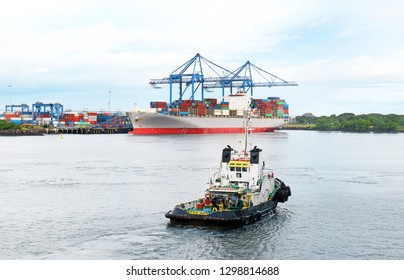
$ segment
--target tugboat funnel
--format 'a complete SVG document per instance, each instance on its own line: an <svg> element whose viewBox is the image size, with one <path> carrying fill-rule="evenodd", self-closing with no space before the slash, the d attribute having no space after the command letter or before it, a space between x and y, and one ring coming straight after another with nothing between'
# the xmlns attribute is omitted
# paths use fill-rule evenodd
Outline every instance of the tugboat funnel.
<svg viewBox="0 0 404 280"><path fill-rule="evenodd" d="M253 164L258 164L259 162L259 155L262 150L258 148L254 147L254 149L250 151L250 163Z"/></svg>
<svg viewBox="0 0 404 280"><path fill-rule="evenodd" d="M227 146L224 150L223 148L222 157L222 162L224 163L228 163L230 160L231 156L231 152L233 149L229 146Z"/></svg>

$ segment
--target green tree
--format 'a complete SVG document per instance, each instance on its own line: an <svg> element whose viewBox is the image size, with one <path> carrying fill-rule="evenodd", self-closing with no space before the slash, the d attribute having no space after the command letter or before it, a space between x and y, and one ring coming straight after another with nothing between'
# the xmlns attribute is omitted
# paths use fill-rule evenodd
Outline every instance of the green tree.
<svg viewBox="0 0 404 280"><path fill-rule="evenodd" d="M316 121L316 116L311 113L306 113L301 116L297 116L295 119L296 123L299 124L314 124Z"/></svg>
<svg viewBox="0 0 404 280"><path fill-rule="evenodd" d="M7 122L4 120L0 120L0 131L3 130L20 129L21 129L21 126L20 126L16 124Z"/></svg>
<svg viewBox="0 0 404 280"><path fill-rule="evenodd" d="M349 131L366 132L370 131L379 132L389 132L404 131L404 115L391 114L387 115L377 114L368 114L356 115L352 113L344 113L337 116L336 115L316 117L310 113L305 113L304 115L296 117L296 123L301 124L315 124L315 129L327 131Z"/></svg>
<svg viewBox="0 0 404 280"><path fill-rule="evenodd" d="M362 118L361 118L354 121L354 131L363 132L369 131L369 129L371 126L371 125L370 121Z"/></svg>

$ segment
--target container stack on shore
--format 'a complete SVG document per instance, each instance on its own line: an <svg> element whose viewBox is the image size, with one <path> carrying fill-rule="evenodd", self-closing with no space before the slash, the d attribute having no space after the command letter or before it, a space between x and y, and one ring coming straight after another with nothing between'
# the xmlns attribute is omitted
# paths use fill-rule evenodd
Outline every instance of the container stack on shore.
<svg viewBox="0 0 404 280"><path fill-rule="evenodd" d="M17 124L18 125L31 124L32 122L32 116L30 113L22 112L17 111L17 112L8 113L4 113L0 114L0 120L4 120L8 122Z"/></svg>
<svg viewBox="0 0 404 280"><path fill-rule="evenodd" d="M7 112L0 115L0 120L3 120L20 125L38 125L42 126L45 125L59 127L80 127L85 128L90 127L113 128L132 128L128 114L125 112L116 112L112 113L106 112L68 112L52 118L51 117L49 112L41 112L39 116L30 112L14 111L16 112Z"/></svg>
<svg viewBox="0 0 404 280"><path fill-rule="evenodd" d="M99 126L103 128L130 128L132 127L128 114L124 112L116 112L114 113L98 113L97 116L97 122L96 126Z"/></svg>

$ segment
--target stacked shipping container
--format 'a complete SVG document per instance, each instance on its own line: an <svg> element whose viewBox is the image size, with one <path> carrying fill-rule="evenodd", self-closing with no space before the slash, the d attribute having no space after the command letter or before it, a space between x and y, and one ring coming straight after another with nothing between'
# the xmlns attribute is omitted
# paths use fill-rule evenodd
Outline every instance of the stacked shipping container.
<svg viewBox="0 0 404 280"><path fill-rule="evenodd" d="M165 102L150 102L150 108L165 109L167 108L167 103Z"/></svg>
<svg viewBox="0 0 404 280"><path fill-rule="evenodd" d="M150 102L150 108L157 108L160 113L166 114L187 116L189 115L196 116L194 115L203 116L207 115L210 116L244 116L245 111L238 107L230 111L230 102L226 101L218 103L216 98L207 98L202 101L194 100L195 101L189 100L175 101L167 107L167 103L163 102ZM289 108L287 103L283 99L279 99L279 97L269 97L266 99L252 99L250 104L254 117L265 117L270 118L274 117L279 118L289 118Z"/></svg>
<svg viewBox="0 0 404 280"><path fill-rule="evenodd" d="M80 126L84 127L98 125L102 127L111 128L131 128L131 124L127 113L113 113L81 112L66 112L57 122L57 118L53 117L53 126L68 126L75 127ZM34 124L38 125L50 125L52 121L49 112L41 112L39 117L34 113L34 123L32 121L32 112L26 112L22 113L18 111L17 112L0 114L0 120L4 120L20 125L30 125Z"/></svg>
<svg viewBox="0 0 404 280"><path fill-rule="evenodd" d="M31 125L32 123L32 113L28 112L24 112L16 111L11 113L9 112L2 114L1 113L0 119L3 120L20 125ZM35 122L42 124L40 125L46 124L50 124L51 121L49 113L43 112L45 113L41 113L40 117L37 117L37 115L34 115L34 118Z"/></svg>
<svg viewBox="0 0 404 280"><path fill-rule="evenodd" d="M253 99L251 105L251 107L255 109L257 113L261 116L266 117L289 118L288 104L283 99L279 99L279 97L269 97L266 99Z"/></svg>
<svg viewBox="0 0 404 280"><path fill-rule="evenodd" d="M97 124L97 113L95 112L88 112L88 121L90 125L94 125Z"/></svg>

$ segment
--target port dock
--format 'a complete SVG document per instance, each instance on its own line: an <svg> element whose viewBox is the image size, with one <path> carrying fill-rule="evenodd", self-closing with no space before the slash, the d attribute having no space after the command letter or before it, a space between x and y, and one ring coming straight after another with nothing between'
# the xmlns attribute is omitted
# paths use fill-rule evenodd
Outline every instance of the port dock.
<svg viewBox="0 0 404 280"><path fill-rule="evenodd" d="M74 112L70 110L65 111L63 105L59 103L49 103L35 102L31 107L26 104L6 105L4 113L0 113L0 119L27 128L23 131L29 130L33 133L42 135L45 134L114 134L127 133L133 129L129 116L129 112L125 112L117 111L113 112L97 111L78 111ZM16 133L20 135L21 133Z"/></svg>
<svg viewBox="0 0 404 280"><path fill-rule="evenodd" d="M50 128L46 129L46 134L127 134L130 130L131 132L132 128L117 128L119 127L111 128L100 128L78 127L57 127L55 128Z"/></svg>

